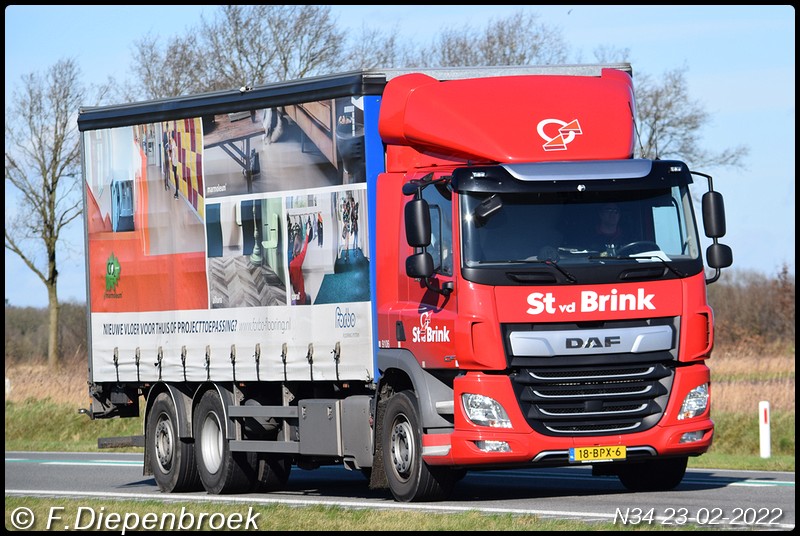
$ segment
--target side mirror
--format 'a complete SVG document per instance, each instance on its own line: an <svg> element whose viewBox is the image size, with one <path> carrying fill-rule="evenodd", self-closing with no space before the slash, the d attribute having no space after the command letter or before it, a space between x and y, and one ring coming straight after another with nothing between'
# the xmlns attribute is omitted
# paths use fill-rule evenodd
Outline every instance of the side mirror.
<svg viewBox="0 0 800 536"><path fill-rule="evenodd" d="M405 209L405 226L406 238L409 246L416 248L424 248L431 244L431 222L428 202L423 199L413 199L406 204Z"/></svg>
<svg viewBox="0 0 800 536"><path fill-rule="evenodd" d="M733 259L732 251L730 247L726 245L718 243L714 243L707 248L706 254L708 266L717 269L726 268L732 265Z"/></svg>
<svg viewBox="0 0 800 536"><path fill-rule="evenodd" d="M433 257L428 253L423 251L423 252L410 255L406 260L406 273L408 277L425 279L431 277L434 272Z"/></svg>
<svg viewBox="0 0 800 536"><path fill-rule="evenodd" d="M719 192L713 191L709 191L704 194L702 198L702 207L704 228L706 236L710 238L719 238L724 236L726 232L726 227L723 197Z"/></svg>

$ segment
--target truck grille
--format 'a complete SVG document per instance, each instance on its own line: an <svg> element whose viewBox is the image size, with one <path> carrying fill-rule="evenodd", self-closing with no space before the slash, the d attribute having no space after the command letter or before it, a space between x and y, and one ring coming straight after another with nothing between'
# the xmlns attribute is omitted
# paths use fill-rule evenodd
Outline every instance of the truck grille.
<svg viewBox="0 0 800 536"><path fill-rule="evenodd" d="M677 364L677 342L679 338L680 322L678 317L573 323L528 323L503 325L504 342L510 374L520 407L530 426L540 434L552 436L612 435L640 432L653 427L660 419L666 407Z"/></svg>
<svg viewBox="0 0 800 536"><path fill-rule="evenodd" d="M668 362L637 363L626 366L614 365L605 370L599 365L548 367L522 367L511 375L520 406L530 426L539 433L546 435L571 435L582 434L591 435L620 434L638 432L651 428L658 422L666 406L674 371Z"/></svg>

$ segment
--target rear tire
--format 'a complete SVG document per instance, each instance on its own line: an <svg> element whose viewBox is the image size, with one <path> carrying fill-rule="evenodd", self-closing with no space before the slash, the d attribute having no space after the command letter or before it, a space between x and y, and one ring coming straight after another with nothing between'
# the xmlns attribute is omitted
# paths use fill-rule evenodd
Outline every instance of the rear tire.
<svg viewBox="0 0 800 536"><path fill-rule="evenodd" d="M193 421L198 471L204 488L211 494L220 494L244 492L249 490L255 482L254 465L248 461L247 452L231 452L230 445L225 432L225 416L223 404L217 392L211 389L203 394L195 411Z"/></svg>
<svg viewBox="0 0 800 536"><path fill-rule="evenodd" d="M201 488L201 484L195 460L194 444L180 439L179 434L177 412L171 397L166 393L159 393L156 398L147 416L146 431L146 439L150 462L150 467L160 491L167 493L189 491L195 491Z"/></svg>
<svg viewBox="0 0 800 536"><path fill-rule="evenodd" d="M423 501L435 501L445 499L451 492L459 474L448 467L432 467L425 463L422 457L422 429L416 404L416 395L411 391L403 391L391 397L388 401L383 421L382 440L384 470L388 479L389 487L395 499L402 502Z"/></svg>
<svg viewBox="0 0 800 536"><path fill-rule="evenodd" d="M665 491L672 490L680 484L685 474L688 461L688 457L680 457L625 464L619 468L618 477L623 485L631 491Z"/></svg>

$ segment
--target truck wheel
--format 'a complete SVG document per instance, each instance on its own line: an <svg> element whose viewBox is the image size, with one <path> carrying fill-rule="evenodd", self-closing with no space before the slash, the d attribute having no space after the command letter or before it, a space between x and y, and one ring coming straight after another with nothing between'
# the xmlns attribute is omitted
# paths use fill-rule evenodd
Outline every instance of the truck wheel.
<svg viewBox="0 0 800 536"><path fill-rule="evenodd" d="M200 480L195 461L194 444L180 440L178 430L178 422L177 413L172 400L166 393L160 393L156 398L147 416L146 431L147 448L150 455L150 467L160 491L167 493L186 491L194 491L200 488Z"/></svg>
<svg viewBox="0 0 800 536"><path fill-rule="evenodd" d="M618 476L622 484L631 491L668 491L678 486L684 477L689 457L680 457L660 460L652 460L639 463L626 464L619 468Z"/></svg>
<svg viewBox="0 0 800 536"><path fill-rule="evenodd" d="M423 461L421 440L422 430L416 403L416 397L412 391L403 391L393 396L388 400L382 433L383 462L390 489L395 499L402 502L421 501L433 501L445 499L452 490L456 480L456 474L447 467L430 467Z"/></svg>
<svg viewBox="0 0 800 536"><path fill-rule="evenodd" d="M248 461L246 452L231 452L229 443L225 435L225 416L223 404L218 394L212 390L203 394L195 411L193 421L198 471L203 485L207 492L213 494L235 493L247 491L254 482L253 465Z"/></svg>

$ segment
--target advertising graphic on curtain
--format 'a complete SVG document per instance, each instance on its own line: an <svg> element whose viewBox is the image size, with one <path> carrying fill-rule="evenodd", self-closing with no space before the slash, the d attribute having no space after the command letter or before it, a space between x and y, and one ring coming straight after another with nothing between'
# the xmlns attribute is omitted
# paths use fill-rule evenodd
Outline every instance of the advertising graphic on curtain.
<svg viewBox="0 0 800 536"><path fill-rule="evenodd" d="M367 218L363 99L345 98L84 132L90 298L95 357L94 380L259 380L309 379L367 379L372 369L370 286L370 257Z"/></svg>

